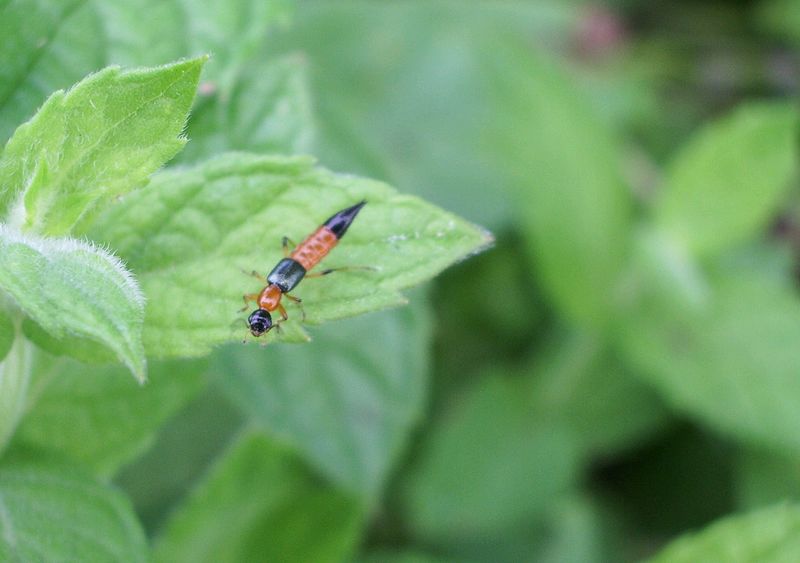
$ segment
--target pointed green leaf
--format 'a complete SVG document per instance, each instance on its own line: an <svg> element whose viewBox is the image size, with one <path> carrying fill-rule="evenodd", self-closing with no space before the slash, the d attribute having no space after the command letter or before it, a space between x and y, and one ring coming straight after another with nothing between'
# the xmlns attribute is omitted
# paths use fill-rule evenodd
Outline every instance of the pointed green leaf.
<svg viewBox="0 0 800 563"><path fill-rule="evenodd" d="M555 66L532 53L527 45L512 49L497 50L491 45L485 49L495 70L496 105L498 116L494 138L500 157L507 163L515 185L518 204L517 211L532 254L533 262L545 288L565 315L583 324L597 325L608 321L614 313L613 303L619 278L627 256L631 239L631 200L621 174L621 157L617 140L610 129L594 112L578 87L566 79Z"/></svg>
<svg viewBox="0 0 800 563"><path fill-rule="evenodd" d="M101 217L91 235L117 250L136 274L148 299L144 337L147 353L159 356L195 355L207 352L212 346L228 341L241 341L245 331L242 294L256 292L265 284L243 273L255 269L265 275L282 258L281 239L284 235L299 243L332 214L364 199L368 202L338 246L324 259L323 266L371 266L375 271L351 271L304 281L294 293L302 298L307 322L317 323L401 304L406 300L399 291L426 280L454 262L485 247L492 239L488 233L415 197L400 195L385 184L317 169L309 158L266 157L246 154L228 154L195 168L161 172L147 187L132 194ZM298 341L306 339L300 328L301 312L289 302L290 320L283 325L285 337ZM267 336L274 339L277 330Z"/></svg>
<svg viewBox="0 0 800 563"><path fill-rule="evenodd" d="M196 563L226 561L337 562L345 560L354 547L360 530L361 512L359 505L328 486L311 472L289 451L256 434L242 436L216 465L169 521L156 546L156 561L175 563Z"/></svg>
<svg viewBox="0 0 800 563"><path fill-rule="evenodd" d="M122 368L115 366L87 366L73 361L57 360L57 364L52 366L44 373L38 373L32 387L41 391L32 399L33 406L27 413L15 436L15 444L34 446L38 449L52 451L71 458L104 477L112 476L120 466L133 459L150 445L163 422L194 397L203 384L202 362L156 362L150 365L148 383L142 387L123 375Z"/></svg>
<svg viewBox="0 0 800 563"><path fill-rule="evenodd" d="M156 68L126 71L111 67L86 78L67 92L55 92L31 120L18 128L8 143L0 159L0 214L24 229L54 235L68 233L78 221L87 219L106 202L144 184L148 176L176 154L186 141L181 136L205 57Z"/></svg>
<svg viewBox="0 0 800 563"><path fill-rule="evenodd" d="M264 352L255 347L234 349L221 358L219 384L253 421L293 445L324 473L347 489L374 500L391 466L419 416L423 405L427 366L428 320L418 305L398 311L391 311L335 323L314 330L314 344L312 348L292 346L281 347L271 352L268 364L264 363Z"/></svg>
<svg viewBox="0 0 800 563"><path fill-rule="evenodd" d="M793 104L752 104L741 108L726 118L703 129L682 151L672 166L656 216L657 221L680 242L699 254L713 253L745 240L761 230L774 214L789 185L789 181L796 167L798 113Z"/></svg>
<svg viewBox="0 0 800 563"><path fill-rule="evenodd" d="M4 561L44 561L143 562L147 560L147 544L142 530L134 515L129 502L119 492L97 482L68 466L28 459L5 459L0 468L0 558Z"/></svg>
<svg viewBox="0 0 800 563"><path fill-rule="evenodd" d="M763 563L797 561L800 557L800 506L783 504L751 513L730 517L713 524L701 532L685 536L671 543L655 557L649 560L652 563L694 563L700 561L756 562Z"/></svg>
<svg viewBox="0 0 800 563"><path fill-rule="evenodd" d="M72 335L97 341L112 351L141 382L145 377L145 361L141 338L144 308L144 301L137 283L119 260L106 251L88 243L70 239L39 238L20 234L0 224L0 288L13 298L22 310L45 329L47 338L57 338Z"/></svg>

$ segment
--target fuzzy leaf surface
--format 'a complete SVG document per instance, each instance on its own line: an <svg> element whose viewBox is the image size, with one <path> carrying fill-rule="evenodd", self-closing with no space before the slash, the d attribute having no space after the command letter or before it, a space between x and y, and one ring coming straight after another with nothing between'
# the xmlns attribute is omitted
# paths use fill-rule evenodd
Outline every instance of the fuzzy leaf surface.
<svg viewBox="0 0 800 563"><path fill-rule="evenodd" d="M246 331L244 321L247 313L240 313L243 294L259 291L265 282L242 273L257 270L264 276L282 258L281 237L287 236L298 244L334 213L365 199L367 203L341 242L322 263L324 268L343 266L371 266L375 271L351 271L303 281L294 293L302 298L307 322L314 324L405 303L401 290L428 279L455 262L489 244L491 235L459 218L417 198L398 194L386 184L350 176L336 174L314 166L312 159L301 157L268 157L233 152L193 168L160 172L145 189L138 190L98 219L91 237L109 244L121 255L137 276L148 299L144 339L148 355L201 355L222 342L241 340ZM300 326L301 312L287 300L291 320L283 324L284 339L299 341L308 339ZM273 339L278 334L274 329L266 338Z"/></svg>
<svg viewBox="0 0 800 563"><path fill-rule="evenodd" d="M338 562L348 558L360 531L361 511L357 503L329 486L308 470L292 452L276 445L257 433L243 436L230 448L172 517L157 543L155 560L166 563L231 561Z"/></svg>
<svg viewBox="0 0 800 563"><path fill-rule="evenodd" d="M698 533L686 535L671 543L655 557L649 560L652 563L687 563L699 561L756 561L765 563L794 561L800 559L800 506L780 504L775 506L747 514L730 517L715 523Z"/></svg>
<svg viewBox="0 0 800 563"><path fill-rule="evenodd" d="M0 160L0 210L7 220L24 229L50 235L67 234L79 220L86 220L106 202L144 184L148 176L176 154L186 142L181 135L195 92L205 57L154 68L124 71L112 66L86 78L66 92L56 91L44 104L32 119L18 128L7 144Z"/></svg>
<svg viewBox="0 0 800 563"><path fill-rule="evenodd" d="M0 469L0 556L3 561L83 561L110 562L120 561L143 562L148 561L146 539L127 499L117 491L99 483L68 466L13 456L13 460L6 457Z"/></svg>
<svg viewBox="0 0 800 563"><path fill-rule="evenodd" d="M684 148L674 163L668 177L663 199L657 210L657 219L665 229L697 254L710 254L745 240L762 229L771 218L789 186L789 181L796 168L798 112L792 104L754 104L742 107L726 118L704 128Z"/></svg>
<svg viewBox="0 0 800 563"><path fill-rule="evenodd" d="M45 330L41 333L44 338L78 337L95 341L112 351L141 382L145 377L145 357L141 339L144 311L144 300L136 282L118 259L99 247L73 239L40 238L21 234L0 224L0 288L13 299L22 310Z"/></svg>

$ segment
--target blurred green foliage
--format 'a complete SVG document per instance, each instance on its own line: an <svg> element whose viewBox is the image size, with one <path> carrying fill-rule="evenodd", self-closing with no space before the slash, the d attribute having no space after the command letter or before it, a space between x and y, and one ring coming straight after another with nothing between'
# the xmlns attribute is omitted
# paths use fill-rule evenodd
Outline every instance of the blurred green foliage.
<svg viewBox="0 0 800 563"><path fill-rule="evenodd" d="M431 562L606 561L785 561L797 558L800 497L800 303L797 292L800 227L797 168L800 11L793 0L568 3L556 0L494 2L337 0L61 2L32 0L0 4L0 38L0 56L30 43L38 48L0 68L0 138L4 141L52 93L109 64L153 65L210 52L187 128L188 146L152 184L166 186L185 170L228 150L315 155L328 169L366 175L426 199L495 232L495 248L457 265L409 297L413 305L310 328L310 345L223 346L201 360L151 360L149 385L139 389L118 365L90 366L42 353L35 356L29 398L20 425L0 466L0 508L10 507L25 537L49 533L34 515L75 503L86 533L107 537L108 553L77 545L100 560L145 558L144 529L157 560ZM91 502L44 487L35 504L15 484L33 450L58 457L57 478L84 480ZM146 346L162 355L198 354L214 343L175 331L170 340L144 332ZM258 225L255 251L265 264L234 264L221 292L239 293L238 267L263 267L280 252L278 235ZM16 326L0 311L0 376L28 360L24 350L12 348ZM134 274L151 241L117 232L104 238L102 220L92 236L132 251ZM141 192L117 208L137 221L156 221ZM158 282L181 318L192 316L185 288ZM308 313L324 319L337 304L311 293ZM7 541L9 527L0 519L5 544L25 558L32 547ZM28 326L30 338L58 354L61 349ZM169 280L175 266L165 254L158 274ZM106 221L109 233L126 224L120 215ZM38 467L35 482L51 483Z"/></svg>

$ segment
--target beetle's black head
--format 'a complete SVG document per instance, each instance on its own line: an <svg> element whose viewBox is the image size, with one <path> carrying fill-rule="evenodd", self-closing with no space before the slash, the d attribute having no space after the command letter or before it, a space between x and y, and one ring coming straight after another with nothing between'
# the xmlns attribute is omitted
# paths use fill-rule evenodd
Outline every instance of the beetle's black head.
<svg viewBox="0 0 800 563"><path fill-rule="evenodd" d="M257 309L250 314L247 321L250 331L253 336L258 337L270 330L273 326L271 315L266 309Z"/></svg>

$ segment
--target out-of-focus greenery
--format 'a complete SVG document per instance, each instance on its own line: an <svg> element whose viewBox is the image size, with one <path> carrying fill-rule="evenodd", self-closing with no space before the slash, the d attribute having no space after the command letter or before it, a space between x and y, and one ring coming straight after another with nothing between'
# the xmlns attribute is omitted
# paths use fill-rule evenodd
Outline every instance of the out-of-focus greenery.
<svg viewBox="0 0 800 563"><path fill-rule="evenodd" d="M326 168L382 180L494 231L495 248L460 263L408 297L412 305L310 328L310 345L224 346L203 359L149 361L149 384L139 389L118 365L90 366L41 354L35 357L26 412L1 416L22 419L0 468L0 514L22 514L19 522L0 517L0 552L30 559L76 550L100 558L144 559L147 549L160 561L566 562L619 561L790 561L800 559L800 299L797 292L800 250L797 89L800 85L800 9L794 0L723 2L537 2L212 0L38 1L0 3L0 35L42 46L27 59L9 61L0 72L0 138L4 143L50 94L109 64L154 65L210 52L186 132L191 141L154 185L228 150L316 156ZM51 534L48 512L62 513L66 505L77 511L75 542L38 552L36 537ZM232 264L225 291L235 294L239 267L267 268L281 246L270 226L250 249L264 264ZM0 310L0 365L7 373L27 357L4 310ZM168 341L144 329L147 350L196 350L207 346L173 330ZM133 242L123 234L98 239L135 250L131 266L147 252L148 238ZM192 319L191 287L161 285L182 299L175 317ZM323 319L334 304L310 288L309 319ZM60 460L46 471L25 469L42 451ZM134 198L117 209L137 209L135 221L155 221ZM54 353L60 351L33 325L25 333ZM80 495L53 485L58 480L81 484ZM166 263L157 273L166 280L175 268ZM123 216L105 224L126 226Z"/></svg>

